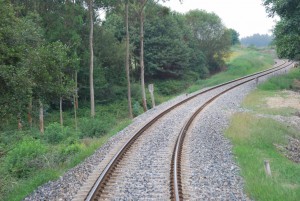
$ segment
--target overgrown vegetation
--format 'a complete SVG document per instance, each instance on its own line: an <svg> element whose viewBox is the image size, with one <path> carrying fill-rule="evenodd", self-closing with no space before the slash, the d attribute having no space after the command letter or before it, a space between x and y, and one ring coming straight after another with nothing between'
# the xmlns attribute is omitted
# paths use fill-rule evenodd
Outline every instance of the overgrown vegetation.
<svg viewBox="0 0 300 201"><path fill-rule="evenodd" d="M294 69L288 74L272 78L268 81L258 86L258 89L247 96L242 106L252 111L250 112L238 113L232 118L230 127L225 133L231 140L234 146L233 150L237 161L241 167L241 173L246 182L246 190L249 196L256 200L298 200L300 196L300 165L288 159L278 148L278 146L288 146L289 141L289 137L300 139L299 131L292 127L272 119L269 115L276 115L289 116L294 115L296 110L286 107L278 109L268 107L265 102L267 98L276 97L283 94L282 90L297 90L294 80L299 78L300 73L299 69ZM264 160L269 160L272 173L271 177L266 175L264 167Z"/></svg>
<svg viewBox="0 0 300 201"><path fill-rule="evenodd" d="M59 122L59 115L57 111L53 111L46 116L47 124L44 135L40 134L39 130L34 128L22 131L9 130L0 132L0 151L1 155L0 160L0 200L20 200L38 186L50 180L57 179L63 172L79 163L85 158L90 155L113 135L120 130L130 124L131 120L127 118L126 105L126 101L100 106L96 108L103 116L97 116L93 119L89 118L89 108L84 108L79 110L78 126L77 131L74 126L73 111L68 111L64 112L65 120L65 125L62 126L58 123L51 122Z"/></svg>
<svg viewBox="0 0 300 201"><path fill-rule="evenodd" d="M290 73L278 77L274 77L269 80L269 81L262 84L257 87L261 90L266 91L287 90L295 90L295 91L300 89L300 84L299 86L300 78L300 73L299 69L292 69Z"/></svg>
<svg viewBox="0 0 300 201"><path fill-rule="evenodd" d="M193 86L189 88L188 92L192 92L198 90L198 89L215 85L235 79L239 77L254 73L255 72L264 70L271 67L273 63L273 58L270 54L260 51L254 50L250 48L236 49L234 47L232 55L228 61L228 66L226 71L222 73L214 75L207 79L198 80Z"/></svg>

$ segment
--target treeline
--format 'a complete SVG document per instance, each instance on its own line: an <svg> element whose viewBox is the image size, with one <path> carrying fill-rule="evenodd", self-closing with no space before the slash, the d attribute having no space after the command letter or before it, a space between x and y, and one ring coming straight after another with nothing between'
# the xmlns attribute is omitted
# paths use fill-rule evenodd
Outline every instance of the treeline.
<svg viewBox="0 0 300 201"><path fill-rule="evenodd" d="M63 106L76 109L82 104L91 103L91 116L93 116L94 104L108 102L118 99L125 99L128 91L129 102L131 98L130 90L125 89L127 84L141 82L143 94L145 89L144 83L155 80L180 79L188 79L193 80L204 78L225 68L224 58L229 52L230 46L238 42L238 34L235 30L227 29L217 15L200 10L191 11L186 14L179 14L150 0L136 1L82 0L0 0L0 94L0 118L2 127L10 120L15 119L21 129L24 124L32 125L33 113L39 113L40 131L43 132L43 113L49 108L62 110ZM98 15L105 11L107 17L103 21ZM142 104L141 100L145 95L138 97L132 97ZM126 76L125 63L127 63L128 71ZM126 19L128 19L128 33L126 27ZM61 113L61 124L63 124L63 118ZM28 120L24 120L25 115Z"/></svg>
<svg viewBox="0 0 300 201"><path fill-rule="evenodd" d="M280 19L277 23L274 29L275 41L278 56L281 58L286 58L296 60L300 60L300 27L300 0L288 0L290 1L282 0L264 0L264 4L270 16L273 17L276 13L279 17L280 15Z"/></svg>
<svg viewBox="0 0 300 201"><path fill-rule="evenodd" d="M270 35L266 34L254 34L254 35L242 38L241 37L241 41L240 41L242 45L247 46L264 47L265 47L269 46L272 42L274 37Z"/></svg>

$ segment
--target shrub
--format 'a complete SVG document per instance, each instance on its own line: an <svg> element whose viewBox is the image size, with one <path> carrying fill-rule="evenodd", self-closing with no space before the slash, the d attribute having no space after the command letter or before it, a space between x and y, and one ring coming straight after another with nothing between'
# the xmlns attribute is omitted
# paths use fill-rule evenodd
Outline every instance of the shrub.
<svg viewBox="0 0 300 201"><path fill-rule="evenodd" d="M110 124L109 119L104 118L100 120L101 119L85 118L81 118L79 122L79 127L81 131L80 136L81 138L86 137L99 137L103 135L108 132Z"/></svg>
<svg viewBox="0 0 300 201"><path fill-rule="evenodd" d="M61 148L58 153L58 156L55 162L58 163L62 163L73 157L74 155L78 153L82 150L84 145L82 145L78 143L73 143L75 144L70 144L66 146L61 147Z"/></svg>
<svg viewBox="0 0 300 201"><path fill-rule="evenodd" d="M134 116L138 116L138 115L143 113L143 109L139 103L140 102L136 101L133 106L133 112Z"/></svg>
<svg viewBox="0 0 300 201"><path fill-rule="evenodd" d="M73 155L77 153L81 150L81 145L77 143L73 144L71 144L65 147L61 150L61 155L64 156L68 156Z"/></svg>
<svg viewBox="0 0 300 201"><path fill-rule="evenodd" d="M131 88L131 93L132 99L139 100L141 100L141 87L139 83L132 83Z"/></svg>
<svg viewBox="0 0 300 201"><path fill-rule="evenodd" d="M29 174L38 169L42 167L43 167L43 163L41 159L41 157L46 151L46 147L39 140L35 140L30 138L26 138L15 145L15 146L12 150L8 152L7 156L5 159L5 166L8 171L14 176L19 178L23 178L28 176Z"/></svg>
<svg viewBox="0 0 300 201"><path fill-rule="evenodd" d="M174 95L183 91L188 87L188 83L184 81L170 80L168 81L166 81L159 84L158 88L161 94L166 95Z"/></svg>
<svg viewBox="0 0 300 201"><path fill-rule="evenodd" d="M69 130L69 128L67 127L63 127L58 123L55 122L50 124L46 127L44 135L47 142L52 144L56 144L60 142L67 136L68 136Z"/></svg>

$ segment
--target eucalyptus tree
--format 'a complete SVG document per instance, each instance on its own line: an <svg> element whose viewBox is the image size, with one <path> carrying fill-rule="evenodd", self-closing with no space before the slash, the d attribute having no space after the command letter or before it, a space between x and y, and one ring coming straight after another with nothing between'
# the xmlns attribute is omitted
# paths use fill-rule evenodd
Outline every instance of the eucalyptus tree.
<svg viewBox="0 0 300 201"><path fill-rule="evenodd" d="M63 96L69 96L70 93L72 93L72 89L71 78L64 72L68 65L69 61L67 55L68 48L60 42L50 43L42 44L38 47L33 50L29 55L31 59L26 62L25 65L28 66L30 78L32 82L32 96L34 100L38 101L39 107L39 112L40 132L44 134L44 105L49 104L51 100L60 98Z"/></svg>
<svg viewBox="0 0 300 201"><path fill-rule="evenodd" d="M139 19L140 25L140 68L141 90L142 88L142 102L144 111L147 111L147 104L145 88L145 75L144 56L144 26L145 10L147 3L151 1L151 2L156 3L160 2L160 0L138 0L134 0L134 6L136 9L137 14ZM161 0L163 2L169 1L167 0Z"/></svg>
<svg viewBox="0 0 300 201"><path fill-rule="evenodd" d="M145 84L144 67L144 10L148 1L149 0L136 0L135 3L136 12L137 12L139 18L140 26L140 59L139 57L140 63L140 77L141 81L142 97L142 102L144 111L147 111L147 104L145 88Z"/></svg>
<svg viewBox="0 0 300 201"><path fill-rule="evenodd" d="M89 76L90 84L90 101L91 117L94 117L95 115L95 107L94 88L94 75L93 77L94 71L94 60L93 41L94 23L94 19L93 15L94 11L93 7L94 3L94 0L86 0L86 2L88 5L89 16L90 28L89 42L90 58L90 66L89 70L90 70Z"/></svg>
<svg viewBox="0 0 300 201"><path fill-rule="evenodd" d="M129 117L132 118L133 118L132 106L131 95L131 90L130 73L130 43L129 26L129 16L128 18L129 12L129 1L127 0L125 0L125 17L126 35L126 55L125 64L127 83L127 93L128 107Z"/></svg>

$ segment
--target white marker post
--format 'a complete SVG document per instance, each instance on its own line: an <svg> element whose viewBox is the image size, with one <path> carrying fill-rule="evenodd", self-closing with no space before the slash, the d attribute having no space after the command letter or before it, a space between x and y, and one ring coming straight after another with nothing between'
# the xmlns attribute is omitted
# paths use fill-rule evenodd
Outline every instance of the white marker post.
<svg viewBox="0 0 300 201"><path fill-rule="evenodd" d="M268 175L266 176L271 176L272 175L271 172L270 164L269 160L264 160L264 165L266 174Z"/></svg>
<svg viewBox="0 0 300 201"><path fill-rule="evenodd" d="M153 84L149 84L148 87L151 97L152 102L152 106L154 109L155 105L154 92L154 85Z"/></svg>

